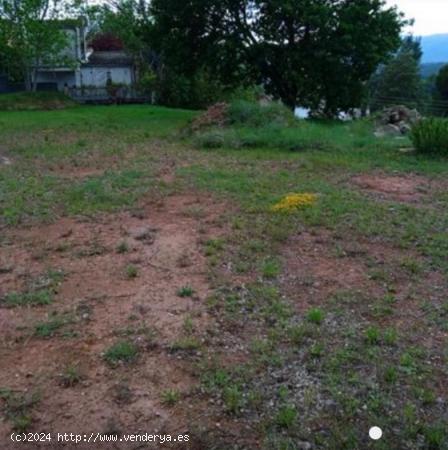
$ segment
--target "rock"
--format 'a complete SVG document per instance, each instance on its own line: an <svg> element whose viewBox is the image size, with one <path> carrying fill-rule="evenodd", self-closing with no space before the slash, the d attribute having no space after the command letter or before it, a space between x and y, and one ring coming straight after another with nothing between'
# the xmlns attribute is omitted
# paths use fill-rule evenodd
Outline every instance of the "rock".
<svg viewBox="0 0 448 450"><path fill-rule="evenodd" d="M152 229L149 227L140 227L130 230L129 234L130 234L132 238L139 241L143 241L147 243L151 243L154 242L154 234L156 230Z"/></svg>
<svg viewBox="0 0 448 450"><path fill-rule="evenodd" d="M414 124L421 120L422 117L416 109L410 109L402 105L394 106L384 109L379 115L377 120L378 124L374 134L378 137L406 135L410 132Z"/></svg>
<svg viewBox="0 0 448 450"><path fill-rule="evenodd" d="M7 166L12 164L12 162L9 158L2 156L0 156L0 166L3 165Z"/></svg>
<svg viewBox="0 0 448 450"><path fill-rule="evenodd" d="M392 124L389 124L378 127L374 133L376 137L395 136L401 136L402 134L400 128L396 125Z"/></svg>
<svg viewBox="0 0 448 450"><path fill-rule="evenodd" d="M402 121L397 124L401 133L402 134L404 135L410 133L412 129L412 126L404 121Z"/></svg>
<svg viewBox="0 0 448 450"><path fill-rule="evenodd" d="M308 442L302 441L301 441L297 443L297 448L300 450L311 450L312 448L312 444Z"/></svg>

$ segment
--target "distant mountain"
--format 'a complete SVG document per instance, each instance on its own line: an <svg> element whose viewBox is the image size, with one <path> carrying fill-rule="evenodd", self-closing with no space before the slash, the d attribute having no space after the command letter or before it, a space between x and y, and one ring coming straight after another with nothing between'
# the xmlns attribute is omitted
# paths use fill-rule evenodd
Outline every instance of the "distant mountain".
<svg viewBox="0 0 448 450"><path fill-rule="evenodd" d="M421 39L423 53L422 64L431 63L435 63L448 62L448 33L446 34L440 34L427 36L423 36Z"/></svg>
<svg viewBox="0 0 448 450"><path fill-rule="evenodd" d="M421 76L424 78L429 78L434 75L438 74L439 70L447 63L426 63L421 65Z"/></svg>

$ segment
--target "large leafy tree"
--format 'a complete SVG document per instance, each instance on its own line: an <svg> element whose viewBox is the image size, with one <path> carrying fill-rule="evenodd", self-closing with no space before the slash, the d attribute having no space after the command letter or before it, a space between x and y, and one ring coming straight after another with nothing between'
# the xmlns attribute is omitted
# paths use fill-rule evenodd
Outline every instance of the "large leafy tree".
<svg viewBox="0 0 448 450"><path fill-rule="evenodd" d="M24 80L28 90L35 90L36 86L35 79L35 73L38 66L56 66L68 63L68 57L64 53L67 43L67 38L63 31L59 18L68 12L68 4L60 0L0 0L0 54L9 73L20 77Z"/></svg>
<svg viewBox="0 0 448 450"><path fill-rule="evenodd" d="M192 72L205 65L224 81L237 76L244 80L249 79L263 83L268 91L292 108L297 104L321 109L328 115L359 105L364 92L365 84L378 65L383 62L400 44L399 34L404 22L396 8L387 8L383 0L193 0L187 2L179 0L153 0L152 9L155 25L155 35L159 37L158 45L168 64L176 65L181 71Z"/></svg>

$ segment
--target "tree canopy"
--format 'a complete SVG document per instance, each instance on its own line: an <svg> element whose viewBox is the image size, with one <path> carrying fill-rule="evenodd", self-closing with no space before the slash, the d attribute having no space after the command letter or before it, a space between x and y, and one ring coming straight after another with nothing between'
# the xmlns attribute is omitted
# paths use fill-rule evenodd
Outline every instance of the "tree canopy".
<svg viewBox="0 0 448 450"><path fill-rule="evenodd" d="M180 0L153 0L151 10L154 20L153 41L168 63L188 75L206 66L225 83L237 79L245 84L250 81L262 83L269 92L292 108L298 104L316 109L321 108L329 115L343 109L358 106L364 93L365 84L375 70L400 44L400 32L404 22L401 14L394 8L386 8L384 0L191 0L187 2Z"/></svg>
<svg viewBox="0 0 448 450"><path fill-rule="evenodd" d="M0 0L0 54L9 73L24 80L28 89L35 89L33 73L38 65L54 66L67 62L67 56L63 51L67 43L65 35L58 20L63 12L67 13L68 4L60 0L23 0L19 1L9 0Z"/></svg>
<svg viewBox="0 0 448 450"><path fill-rule="evenodd" d="M420 72L420 66L422 55L421 43L419 39L414 39L413 36L407 36L402 41L400 48L388 64L383 65L371 81L372 104L374 108L380 108L391 103L408 105L410 107L418 107L424 100L425 95L423 81Z"/></svg>

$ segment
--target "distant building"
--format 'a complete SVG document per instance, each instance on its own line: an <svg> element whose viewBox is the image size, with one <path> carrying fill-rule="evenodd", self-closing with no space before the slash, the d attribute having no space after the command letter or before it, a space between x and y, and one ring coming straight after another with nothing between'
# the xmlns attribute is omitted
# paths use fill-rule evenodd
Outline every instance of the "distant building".
<svg viewBox="0 0 448 450"><path fill-rule="evenodd" d="M114 83L129 86L134 85L136 81L135 76L134 59L123 51L94 51L89 57L87 61L81 65L80 72L81 70L80 78L81 86L106 87L109 80Z"/></svg>
<svg viewBox="0 0 448 450"><path fill-rule="evenodd" d="M76 96L80 96L79 91L85 92L94 89L105 89L109 83L118 84L131 87L136 83L135 70L133 58L123 51L104 51L98 52L88 48L87 41L87 22L83 19L62 21L61 25L68 38L68 45L63 55L70 62L61 67L38 67L35 73L37 90L56 90L69 93L76 92Z"/></svg>

